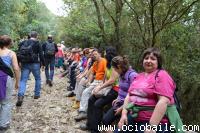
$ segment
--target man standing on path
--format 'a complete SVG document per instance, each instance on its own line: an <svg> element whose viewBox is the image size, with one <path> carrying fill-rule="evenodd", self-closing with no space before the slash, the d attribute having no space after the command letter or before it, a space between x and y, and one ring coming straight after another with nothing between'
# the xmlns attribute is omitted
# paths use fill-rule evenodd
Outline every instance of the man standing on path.
<svg viewBox="0 0 200 133"><path fill-rule="evenodd" d="M31 71L35 79L35 84L34 99L36 99L40 98L41 82L40 70L40 66L41 64L44 65L44 59L41 45L37 39L37 32L33 31L30 34L30 39L24 41L19 44L19 47L17 55L19 62L21 66L21 75L20 84L18 92L18 100L16 104L16 106L21 106L23 101L24 96L26 89L26 84L30 74Z"/></svg>
<svg viewBox="0 0 200 133"><path fill-rule="evenodd" d="M44 43L42 47L44 52L45 64L45 72L46 80L46 84L50 84L49 85L51 88L53 84L52 83L54 74L55 60L55 55L57 51L58 53L58 50L57 45L53 42L53 38L52 35L48 35L48 39L47 37L48 40ZM50 68L50 72L49 70Z"/></svg>

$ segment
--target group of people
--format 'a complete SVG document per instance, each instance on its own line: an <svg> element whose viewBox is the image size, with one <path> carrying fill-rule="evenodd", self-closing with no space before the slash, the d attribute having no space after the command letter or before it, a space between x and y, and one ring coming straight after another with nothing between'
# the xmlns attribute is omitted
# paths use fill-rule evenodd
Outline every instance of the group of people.
<svg viewBox="0 0 200 133"><path fill-rule="evenodd" d="M9 49L12 43L11 37L4 35L0 37L0 55L1 59L0 70L0 84L1 88L0 93L0 103L1 107L0 112L0 130L8 128L11 120L11 97L14 86L12 77L15 77L15 88L18 89L18 100L15 106L22 106L24 96L26 89L26 83L29 77L30 72L32 72L35 79L35 84L34 99L40 98L41 83L40 68L45 68L46 82L51 88L53 84L54 67L63 68L61 77L69 79L67 89L69 97L74 97L74 105L71 107L78 110L78 115L74 118L77 123L82 120L86 120L86 123L80 123L79 128L83 130L88 130L92 133L99 133L99 126L103 125L107 127L117 122L119 129L123 129L123 125L132 125L132 130L116 130L113 132L143 132L147 133L162 132L170 132L168 126L170 126L169 112L167 115L168 108L174 106L174 99L173 97L176 86L172 78L166 70L162 69L162 59L159 49L155 48L149 48L144 51L141 63L144 71L139 73L131 67L127 56L122 56L118 55L116 49L112 47L107 47L105 51L94 48L84 48L86 49L73 48L66 51L61 48L61 44L54 44L52 36L48 36L48 39L42 46L37 39L37 32L30 32L30 38L21 42L17 54ZM149 129L142 130L140 127L148 124ZM151 128L156 126L160 128L159 130L155 131ZM9 71L12 67L15 76ZM177 112L176 108L173 108L173 111ZM21 79L20 76L20 67L21 69ZM58 65L54 65L56 61Z"/></svg>
<svg viewBox="0 0 200 133"><path fill-rule="evenodd" d="M63 52L60 48L61 45L64 50L64 42L62 41L60 46L57 46L53 41L52 35L48 35L46 43L41 44L37 38L38 34L33 30L28 36L28 38L20 42L19 44L17 53L16 53L10 49L12 44L12 39L8 35L4 35L0 36L0 106L0 130L4 130L9 128L10 123L11 119L11 112L12 106L11 99L13 88L18 89L18 99L15 106L20 106L22 105L26 89L26 84L31 72L32 72L35 80L34 99L40 98L41 84L41 74L40 68L45 69L46 82L51 88L54 84L52 83L54 74L55 60L58 59L58 63L63 57ZM59 63L58 67L62 66L62 63ZM14 83L13 76L15 79L15 87L13 83Z"/></svg>
<svg viewBox="0 0 200 133"><path fill-rule="evenodd" d="M86 123L80 123L79 128L83 130L89 130L93 133L98 133L101 125L108 127L118 122L118 127L121 128L125 125L131 125L133 126L132 130L128 130L122 132L155 132L150 129L150 131L138 128L145 125L150 128L159 126L158 132L170 132L169 128L171 120L167 117L174 114L178 117L174 117L175 120L181 121L174 102L174 94L176 86L172 78L167 71L162 68L162 58L159 49L155 48L149 48L144 51L141 62L144 71L138 74L130 65L127 56L119 56L113 47L108 47L105 51L101 51L101 49L89 48L85 48L78 64L73 58L69 59L68 72L69 82L68 91L69 97L75 96L72 108L78 109L78 115L74 118L77 123L82 120L86 120ZM84 65L84 70L80 70L82 62ZM174 111L168 112L171 108ZM115 132L119 132L121 131L116 129ZM82 59L84 59L86 63L83 63ZM137 125L135 128L133 125Z"/></svg>

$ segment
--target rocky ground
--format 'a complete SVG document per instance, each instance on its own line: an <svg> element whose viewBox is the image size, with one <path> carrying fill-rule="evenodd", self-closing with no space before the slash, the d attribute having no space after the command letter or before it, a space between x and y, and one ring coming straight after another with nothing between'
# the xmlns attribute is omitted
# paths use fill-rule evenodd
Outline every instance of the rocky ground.
<svg viewBox="0 0 200 133"><path fill-rule="evenodd" d="M26 93L22 107L16 107L15 104L17 100L17 92L15 89L13 96L13 106L12 115L13 115L12 119L11 128L5 132L8 133L87 133L76 128L79 123L74 122L74 118L77 114L77 110L75 110L71 108L73 101L72 99L66 97L66 85L67 79L65 78L59 78L59 71L58 69L55 73L54 83L53 87L49 87L48 85L45 85L45 81L44 72L42 72L42 82L43 82L41 94L41 98L37 99L33 99L34 83L34 79L31 73L30 79L27 84L27 89Z"/></svg>

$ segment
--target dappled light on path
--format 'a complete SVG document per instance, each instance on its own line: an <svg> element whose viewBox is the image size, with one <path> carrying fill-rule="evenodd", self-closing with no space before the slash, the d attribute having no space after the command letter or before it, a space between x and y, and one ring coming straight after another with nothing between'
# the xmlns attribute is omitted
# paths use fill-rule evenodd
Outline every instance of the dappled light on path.
<svg viewBox="0 0 200 133"><path fill-rule="evenodd" d="M66 97L66 92L67 94L66 87L67 79L65 78L59 79L59 73L58 69L55 73L54 82L53 87L49 87L49 86L45 84L45 79L44 72L42 72L42 85L41 98L37 99L33 99L34 91L34 79L31 73L30 80L28 80L27 85L27 90L25 94L24 101L22 107L16 107L15 104L17 100L17 92L15 89L13 96L13 106L11 128L6 132L13 132L20 133L24 132L29 133L33 132L34 133L84 133L83 131L76 129L75 130L76 124L73 118L77 115L77 111L71 108L73 101L70 99Z"/></svg>

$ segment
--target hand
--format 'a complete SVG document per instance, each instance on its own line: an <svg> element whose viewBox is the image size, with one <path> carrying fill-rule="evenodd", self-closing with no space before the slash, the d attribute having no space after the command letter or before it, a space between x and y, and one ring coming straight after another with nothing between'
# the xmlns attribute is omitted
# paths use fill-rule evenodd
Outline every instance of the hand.
<svg viewBox="0 0 200 133"><path fill-rule="evenodd" d="M125 115L122 115L118 124L118 128L120 128L121 129L123 125L128 125L128 123L127 114L123 114Z"/></svg>
<svg viewBox="0 0 200 133"><path fill-rule="evenodd" d="M98 86L94 88L92 92L92 95L96 95L100 89L100 86Z"/></svg>
<svg viewBox="0 0 200 133"><path fill-rule="evenodd" d="M112 106L116 105L115 104L118 100L119 99L115 99L114 101L113 99Z"/></svg>
<svg viewBox="0 0 200 133"><path fill-rule="evenodd" d="M79 81L83 78L82 75L78 75L76 78L77 81Z"/></svg>
<svg viewBox="0 0 200 133"><path fill-rule="evenodd" d="M118 108L115 110L115 116L121 114L122 110L122 107Z"/></svg>
<svg viewBox="0 0 200 133"><path fill-rule="evenodd" d="M90 86L91 82L90 84L88 80L87 80L85 85L86 87L86 88Z"/></svg>

